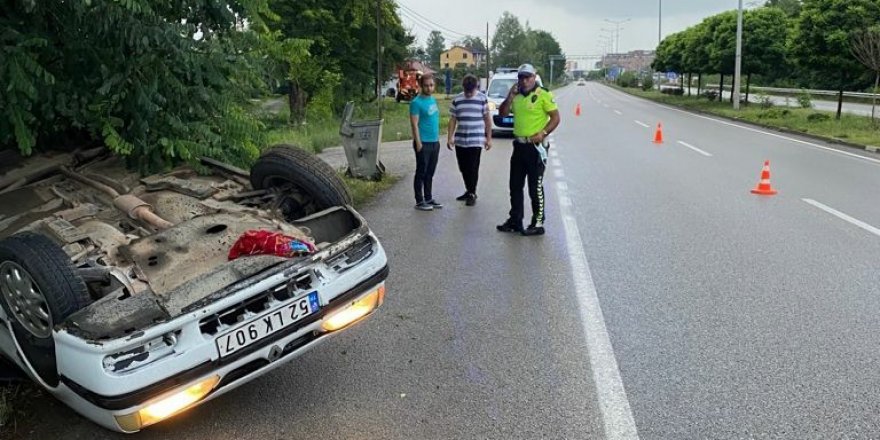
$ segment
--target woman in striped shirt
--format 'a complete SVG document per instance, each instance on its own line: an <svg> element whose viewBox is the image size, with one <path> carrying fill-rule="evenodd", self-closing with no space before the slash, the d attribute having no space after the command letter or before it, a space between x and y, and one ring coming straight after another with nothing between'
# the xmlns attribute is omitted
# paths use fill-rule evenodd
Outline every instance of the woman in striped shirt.
<svg viewBox="0 0 880 440"><path fill-rule="evenodd" d="M466 192L456 199L465 202L467 206L473 206L476 202L476 189L478 178L481 152L484 147L488 151L491 147L491 118L486 95L477 90L478 80L474 75L468 74L463 78L463 86L464 92L454 97L451 104L448 131L447 147L450 151L455 147L458 165L463 177Z"/></svg>

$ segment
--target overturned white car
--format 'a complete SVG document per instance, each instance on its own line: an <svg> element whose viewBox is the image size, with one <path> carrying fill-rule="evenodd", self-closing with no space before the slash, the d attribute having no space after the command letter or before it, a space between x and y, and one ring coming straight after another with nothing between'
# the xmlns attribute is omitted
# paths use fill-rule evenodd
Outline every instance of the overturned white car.
<svg viewBox="0 0 880 440"><path fill-rule="evenodd" d="M201 160L201 174L189 168L142 178L126 170L122 160L99 149L30 159L14 164L0 160L0 298L0 352L52 394L97 424L117 431L134 432L222 394L294 358L332 335L371 314L383 303L388 266L385 252L362 218L352 207L343 183L329 166L310 154L286 145L266 151L249 172L208 159ZM291 256L262 254L230 259L229 251L240 237L250 231L268 231L308 242L310 251Z"/></svg>

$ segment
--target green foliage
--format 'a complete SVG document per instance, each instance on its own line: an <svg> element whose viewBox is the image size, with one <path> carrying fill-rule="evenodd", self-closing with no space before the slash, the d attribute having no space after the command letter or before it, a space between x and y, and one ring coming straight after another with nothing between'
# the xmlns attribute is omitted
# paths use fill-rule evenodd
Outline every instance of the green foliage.
<svg viewBox="0 0 880 440"><path fill-rule="evenodd" d="M791 52L797 64L812 73L812 83L822 88L843 88L856 86L853 82L859 78L864 70L850 51L851 40L854 33L880 22L880 8L875 0L805 0L797 21L792 43Z"/></svg>
<svg viewBox="0 0 880 440"><path fill-rule="evenodd" d="M525 31L518 18L509 12L505 11L499 19L496 25L496 29L492 41L492 61L493 67L516 67L523 63L529 53L527 45L528 40Z"/></svg>
<svg viewBox="0 0 880 440"><path fill-rule="evenodd" d="M429 35L426 42L426 47L425 51L428 57L429 63L437 68L442 66L440 58L442 53L446 50L445 45L445 40L440 31L434 30Z"/></svg>
<svg viewBox="0 0 880 440"><path fill-rule="evenodd" d="M771 107L772 108L767 108L762 111L757 115L758 119L778 119L786 117L790 114L790 110L781 108Z"/></svg>
<svg viewBox="0 0 880 440"><path fill-rule="evenodd" d="M801 108L812 108L812 99L809 93L805 89L801 88L797 96L797 102Z"/></svg>
<svg viewBox="0 0 880 440"><path fill-rule="evenodd" d="M61 145L74 148L89 144L103 144L115 152L129 157L129 162L143 171L164 168L181 161L193 161L203 154L243 165L256 157L262 125L241 105L262 83L260 62L262 18L270 15L264 0L243 0L219 3L207 0L186 0L158 3L145 0L57 2L8 1L0 18L0 84L0 146L15 145L22 154L29 154L36 148ZM242 30L246 19L250 30Z"/></svg>
<svg viewBox="0 0 880 440"><path fill-rule="evenodd" d="M616 84L622 87L638 87L638 78L635 72L628 71L619 75L616 80Z"/></svg>
<svg viewBox="0 0 880 440"><path fill-rule="evenodd" d="M275 64L282 67L275 69L273 77L281 84L287 84L293 96L291 118L297 122L317 118L331 109L310 102L322 95L323 102L332 102L332 110L337 113L348 100L367 100L375 98L376 64L376 2L366 2L359 0L268 0L274 15L266 18L267 26L278 33L278 40L295 45L307 44L305 52L294 50L291 57L274 56ZM407 58L414 39L402 26L395 1L381 0L380 11L382 26L381 39L383 50L382 72L389 76L396 70L396 66ZM332 100L325 99L328 88L332 93Z"/></svg>
<svg viewBox="0 0 880 440"><path fill-rule="evenodd" d="M654 81L652 76L650 75L646 75L642 80L642 89L645 90L649 90L653 88L654 86Z"/></svg>
<svg viewBox="0 0 880 440"><path fill-rule="evenodd" d="M755 96L760 108L763 109L768 109L773 107L773 102L771 97L765 93L761 92L757 92ZM715 96L717 97L717 93Z"/></svg>
<svg viewBox="0 0 880 440"><path fill-rule="evenodd" d="M811 122L820 122L827 121L831 119L830 115L826 113L812 113L807 116L807 120Z"/></svg>

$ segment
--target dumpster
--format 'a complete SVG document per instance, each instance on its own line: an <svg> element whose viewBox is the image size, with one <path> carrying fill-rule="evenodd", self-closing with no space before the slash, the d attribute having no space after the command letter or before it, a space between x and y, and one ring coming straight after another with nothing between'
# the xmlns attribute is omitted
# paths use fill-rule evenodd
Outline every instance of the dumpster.
<svg viewBox="0 0 880 440"><path fill-rule="evenodd" d="M352 121L354 110L354 102L348 102L345 108L341 125L339 132L342 137L343 146L348 164L348 174L357 178L379 180L385 171L384 165L379 160L378 153L382 130L383 119L374 120Z"/></svg>

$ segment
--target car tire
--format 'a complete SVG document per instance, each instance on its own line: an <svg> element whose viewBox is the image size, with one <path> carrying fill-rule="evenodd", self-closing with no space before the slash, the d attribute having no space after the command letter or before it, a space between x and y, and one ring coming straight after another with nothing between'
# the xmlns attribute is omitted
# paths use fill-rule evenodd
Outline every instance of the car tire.
<svg viewBox="0 0 880 440"><path fill-rule="evenodd" d="M91 299L83 279L76 274L68 256L59 246L47 237L36 233L24 232L0 240L0 303L9 317L9 324L23 356L35 374L48 385L53 387L58 385L58 375L52 329L71 315L89 304Z"/></svg>
<svg viewBox="0 0 880 440"><path fill-rule="evenodd" d="M251 169L250 180L254 190L267 189L277 192L276 203L286 221L293 221L334 206L351 204L351 198L345 184L333 169L326 163L312 154L291 145L276 145L262 155Z"/></svg>

